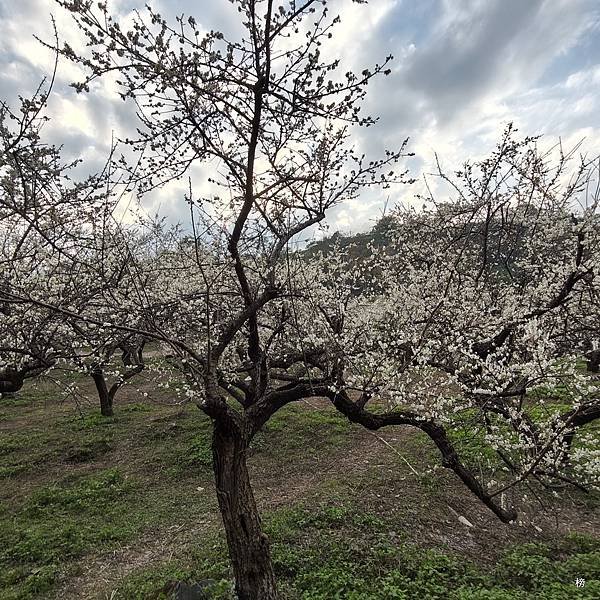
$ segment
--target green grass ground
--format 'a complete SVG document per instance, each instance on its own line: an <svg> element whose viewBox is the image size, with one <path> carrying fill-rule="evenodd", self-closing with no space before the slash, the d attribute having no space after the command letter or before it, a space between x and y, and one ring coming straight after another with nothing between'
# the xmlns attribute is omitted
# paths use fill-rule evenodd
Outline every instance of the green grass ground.
<svg viewBox="0 0 600 600"><path fill-rule="evenodd" d="M598 496L568 490L558 498L548 495L506 498L520 508L518 524L502 525L449 473L435 469L438 458L426 438L411 430L396 428L374 435L345 421L322 401L313 400L282 409L253 443L250 464L256 495L272 545L273 555L283 598L311 600L334 598L356 600L405 598L450 599L600 598L600 524ZM45 598L151 599L164 597L170 581L212 579L214 598L230 598L230 574L212 483L209 421L195 406L173 404L164 390L159 393L150 379L141 379L117 397L114 418L100 418L89 384L81 382L89 402L63 401L53 382L29 384L17 398L0 400L0 598L7 600ZM457 516L465 516L474 527L463 525ZM575 585L577 579L586 581L582 588Z"/></svg>

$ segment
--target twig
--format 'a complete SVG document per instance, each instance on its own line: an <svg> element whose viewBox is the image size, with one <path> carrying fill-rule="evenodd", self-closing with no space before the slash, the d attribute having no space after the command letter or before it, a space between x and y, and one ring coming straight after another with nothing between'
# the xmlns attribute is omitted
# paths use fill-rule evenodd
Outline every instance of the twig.
<svg viewBox="0 0 600 600"><path fill-rule="evenodd" d="M383 438L375 433L371 431L366 431L371 435L379 440L383 443L399 456L416 476L419 476L419 474L412 466L408 461L399 451Z"/></svg>

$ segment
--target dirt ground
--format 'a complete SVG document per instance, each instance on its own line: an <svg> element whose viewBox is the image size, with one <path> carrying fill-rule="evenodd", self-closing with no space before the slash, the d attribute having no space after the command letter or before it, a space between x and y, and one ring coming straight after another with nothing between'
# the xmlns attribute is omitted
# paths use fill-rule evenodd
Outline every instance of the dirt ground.
<svg viewBox="0 0 600 600"><path fill-rule="evenodd" d="M558 498L532 490L524 496L512 494L504 499L519 510L518 522L503 525L452 473L441 468L434 447L418 432L408 427L395 427L373 433L338 418L324 399L313 398L294 407L290 415L282 414L271 430L268 423L263 446L259 444L249 461L258 506L264 515L290 507L319 505L338 501L349 502L358 509L385 516L395 529L388 530L391 541L397 538L423 547L442 548L482 564L493 564L501 551L512 544L550 541L573 532L599 536L600 514L596 504L577 491L566 491ZM28 474L6 480L1 501L13 505L27 498L36 488L116 466L144 483L139 495L153 488L167 518L150 518L135 537L106 549L90 550L65 564L51 596L59 599L114 598L121 581L130 574L189 555L200 540L209 539L221 530L210 469L187 473L182 480L173 479L165 465L170 464L168 452L199 427L208 432L195 407L169 404L148 381L123 390L116 407L117 415L122 414L121 429L110 435L110 451L81 463L66 462L64 448L76 442L79 431L65 429L64 423L78 423L78 414L71 404L49 397L47 390L29 403L4 411L0 424L0 434L29 432L31 436L39 436L46 447L28 450L38 462ZM140 391L149 390L148 409L139 406ZM84 417L95 414L92 394L89 406L82 407ZM52 435L56 422L64 429ZM148 504L155 502L155 496L148 496ZM49 451L56 445L60 452Z"/></svg>

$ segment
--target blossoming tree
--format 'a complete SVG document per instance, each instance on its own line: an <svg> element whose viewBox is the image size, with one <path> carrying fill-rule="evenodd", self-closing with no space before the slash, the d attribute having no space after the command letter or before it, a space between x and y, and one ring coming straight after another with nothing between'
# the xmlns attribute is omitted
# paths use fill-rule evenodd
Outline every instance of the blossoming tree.
<svg viewBox="0 0 600 600"><path fill-rule="evenodd" d="M454 177L438 174L450 187L451 201L439 202L428 196L426 210L400 210L387 223L387 244L372 248L365 259L326 255L321 260L322 299L307 310L322 317L323 334L314 339L315 317L302 319L309 344L305 350L343 365L343 376L330 398L351 412L350 388L360 395L359 405L365 406L375 398L385 398L389 407L408 407L439 447L446 462L503 520L514 514L495 505L494 498L529 477L550 488L562 483L599 485L597 438L588 430L581 432L576 453L570 453L576 431L600 417L598 383L577 365L588 349L599 347L596 272L600 255L600 227L597 188L589 187L599 180L597 166L584 161L572 168L573 156L539 152L535 139L517 140L509 127L492 157L468 165ZM454 460L437 425L450 432L466 424L496 451L513 477L499 485L489 484L480 489ZM560 401L552 397L552 389L562 389ZM319 277L312 272L304 286ZM320 341L327 332L328 342Z"/></svg>
<svg viewBox="0 0 600 600"><path fill-rule="evenodd" d="M114 199L110 189L110 176L105 172L75 183L70 175L77 162L64 163L58 148L42 141L41 132L46 120L45 107L54 81L42 82L31 98L21 98L16 109L7 102L0 103L0 286L3 300L0 305L0 394L16 393L26 380L43 374L60 362L93 377L98 392L102 415L111 415L114 396L122 385L143 369L143 339L135 332L101 327L109 319L114 323L131 319L130 306L126 301L129 280L123 277L126 269L132 267L127 245L145 243L147 239L117 229L109 224ZM123 369L117 369L115 381L108 387L104 371L118 349L122 352ZM38 305L31 306L30 298L38 299ZM85 312L88 322L79 319ZM102 299L110 296L111 303Z"/></svg>
<svg viewBox="0 0 600 600"><path fill-rule="evenodd" d="M121 269L119 281L96 269L103 292L76 312L14 289L4 295L6 302L28 302L91 326L156 339L171 349L172 362L187 378L186 394L212 419L215 484L239 599L272 599L278 597L268 541L262 530L246 464L250 440L280 408L309 396L323 396L352 421L371 429L407 425L424 431L440 451L443 465L452 470L503 522L515 519L515 510L502 504L503 490L531 477L549 486L554 480L597 484L597 457L585 441L572 445L576 428L597 418L598 402L594 385L574 367L582 348L572 329L580 317L578 300L594 296L598 256L597 197L588 194L585 206L574 207L594 173L586 163L566 182L566 156L553 171L533 140L515 141L509 131L490 160L466 166L456 179L443 176L454 201L440 204L432 196L429 211L397 214L390 247L374 248L357 262L340 253L310 258L292 245L296 236L323 220L329 209L369 188L408 181L396 164L405 154L405 143L371 161L355 150L349 137L354 129L374 122L360 111L368 82L388 70L388 60L359 74L339 73L339 60L327 61L320 55L338 19L330 19L324 1L236 0L245 34L232 42L216 31L202 34L193 17L172 25L149 8L147 18L137 13L127 31L104 6L78 0L60 0L87 37L87 51L62 46L61 53L85 68L87 76L76 89L89 92L95 79L117 71L122 96L137 101L140 121L139 137L128 142L141 153L134 169L122 164L139 193L151 190L202 164L210 166L209 192L198 193L190 174L188 195L190 237L159 241L153 255L116 235L111 238L131 268ZM511 476L500 484L479 481L460 457L451 435L453 425L468 422L504 460ZM531 390L561 380L573 388L569 410L558 411L551 406L533 419ZM93 239L102 239L106 227L97 227ZM98 307L109 316L97 318Z"/></svg>

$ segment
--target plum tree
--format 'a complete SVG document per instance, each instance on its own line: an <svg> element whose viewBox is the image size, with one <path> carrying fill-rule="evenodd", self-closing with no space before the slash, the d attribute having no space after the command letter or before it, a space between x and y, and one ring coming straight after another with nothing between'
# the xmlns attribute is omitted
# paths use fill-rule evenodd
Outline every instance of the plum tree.
<svg viewBox="0 0 600 600"><path fill-rule="evenodd" d="M60 362L70 364L90 375L96 384L103 414L112 415L112 400L122 384L141 371L143 340L139 335L98 327L98 323L117 316L114 310L107 314L108 303L102 301L103 296L127 295L125 269L130 267L126 244L147 243L144 239L110 227L111 201L110 178L103 172L76 183L70 173L79 161L65 163L61 158L60 149L43 141L40 133L46 120L45 108L53 83L54 77L48 82L43 81L31 98L20 98L18 108L13 110L7 101L0 104L0 288L3 298L0 309L0 394L16 393L26 380L40 375ZM113 355L121 349L124 369L109 388L106 384L104 370ZM44 305L33 306L27 301L32 298L44 299ZM85 312L95 322L81 322L80 316ZM122 301L119 315L123 316L126 303ZM123 235L129 235L127 243L123 242Z"/></svg>
<svg viewBox="0 0 600 600"><path fill-rule="evenodd" d="M598 255L597 193L584 193L595 172L585 161L566 182L570 156L560 155L555 168L532 139L516 140L509 130L490 159L467 165L454 179L439 172L450 189L448 203L429 196L430 210L399 213L385 226L394 243L373 248L358 260L338 251L322 256L300 252L294 242L298 235L321 222L331 208L373 186L384 187L410 181L398 163L407 154L405 141L371 161L352 145L352 132L375 122L360 111L369 81L388 72L391 57L359 74L340 72L340 61L321 57L338 19L329 15L325 1L235 0L245 34L234 41L217 32L202 33L193 17L172 24L148 7L146 16L135 13L127 30L103 3L61 0L87 39L85 50L62 45L59 52L85 69L85 79L74 85L81 92L91 91L96 78L117 72L120 94L139 105L139 136L127 142L140 154L134 166L122 160L127 190L145 193L188 174L189 231L186 237L150 228L152 249L121 234L113 219L89 218L97 197L102 214L112 214L116 187L90 198L80 188L75 192L79 214L79 227L62 229L44 245L71 266L42 277L90 291L80 307L17 285L2 291L5 304L25 303L101 332L115 332L161 341L186 381L181 392L212 418L215 484L239 599L275 599L277 591L268 540L263 533L246 463L250 441L280 408L304 398L321 395L350 420L366 427L412 426L426 433L441 453L442 462L505 523L517 514L501 501L505 490L526 480L598 484L598 459L585 433L576 448L571 443L576 428L598 417L598 397L594 381L574 368L585 342L597 349L597 337L589 313L596 310ZM500 484L480 481L460 457L451 435L452 427L466 420L505 461L511 478ZM532 416L531 390L560 381L571 386L568 411L548 406L541 418ZM35 231L44 231L40 217L27 208L10 211L11 218L35 224ZM212 169L199 192L192 168L202 163ZM103 249L108 239L112 252L86 254L89 243ZM92 233L89 239L72 234L84 230ZM60 193L48 205L60 206Z"/></svg>

